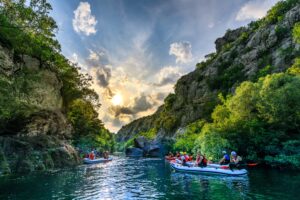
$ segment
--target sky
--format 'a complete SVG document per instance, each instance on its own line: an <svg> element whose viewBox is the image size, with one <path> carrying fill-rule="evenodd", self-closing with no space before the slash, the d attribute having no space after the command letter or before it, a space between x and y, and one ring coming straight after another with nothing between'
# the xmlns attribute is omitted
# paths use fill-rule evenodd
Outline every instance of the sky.
<svg viewBox="0 0 300 200"><path fill-rule="evenodd" d="M269 9L279 0L137 0L90 0L86 1L74 0L48 0L54 9L50 14L57 22L59 29L56 35L62 47L62 52L70 61L79 65L82 73L88 73L93 79L92 88L99 94L102 107L98 110L99 117L110 131L116 132L124 125L138 118L154 113L159 106L163 104L163 100L168 94L173 92L175 83L181 76L194 70L196 63L204 60L204 56L215 51L214 41L219 37L223 36L226 30L240 27L264 16Z"/></svg>

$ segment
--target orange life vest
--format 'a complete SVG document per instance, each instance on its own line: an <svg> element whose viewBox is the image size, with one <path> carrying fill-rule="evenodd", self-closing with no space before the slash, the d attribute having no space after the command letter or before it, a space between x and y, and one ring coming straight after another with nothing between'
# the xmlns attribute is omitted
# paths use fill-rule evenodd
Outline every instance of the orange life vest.
<svg viewBox="0 0 300 200"><path fill-rule="evenodd" d="M94 154L92 153L89 154L89 159L92 160L94 160Z"/></svg>

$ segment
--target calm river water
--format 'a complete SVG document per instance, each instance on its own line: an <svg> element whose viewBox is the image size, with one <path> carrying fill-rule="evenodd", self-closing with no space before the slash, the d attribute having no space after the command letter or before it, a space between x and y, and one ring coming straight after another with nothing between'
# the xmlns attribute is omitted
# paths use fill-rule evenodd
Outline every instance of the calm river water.
<svg viewBox="0 0 300 200"><path fill-rule="evenodd" d="M296 199L300 199L300 173L294 172L284 172L273 170L263 170L255 169L250 171L248 176L240 177L199 175L176 173L171 169L168 163L160 159L135 159L120 157L115 157L112 162L87 166L83 165L75 168L51 172L35 173L25 176L18 176L0 177L0 199L40 200L55 199L76 199L80 200L89 199L120 199L124 200L129 199L181 199L200 199L228 199L232 200L239 199L284 199L289 200Z"/></svg>

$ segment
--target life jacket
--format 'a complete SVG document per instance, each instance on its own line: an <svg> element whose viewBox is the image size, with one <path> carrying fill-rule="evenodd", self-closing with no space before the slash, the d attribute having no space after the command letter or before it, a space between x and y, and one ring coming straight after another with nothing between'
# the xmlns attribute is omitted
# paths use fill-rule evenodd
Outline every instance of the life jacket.
<svg viewBox="0 0 300 200"><path fill-rule="evenodd" d="M207 160L205 156L203 155L202 163L205 164L207 164Z"/></svg>
<svg viewBox="0 0 300 200"><path fill-rule="evenodd" d="M227 154L224 155L225 161L230 161L230 156Z"/></svg>
<svg viewBox="0 0 300 200"><path fill-rule="evenodd" d="M192 161L193 159L193 157L191 155L189 158L189 161Z"/></svg>
<svg viewBox="0 0 300 200"><path fill-rule="evenodd" d="M92 153L89 154L89 159L92 160L94 160L94 154Z"/></svg>
<svg viewBox="0 0 300 200"><path fill-rule="evenodd" d="M185 161L189 161L189 156L187 155L184 156L185 160Z"/></svg>

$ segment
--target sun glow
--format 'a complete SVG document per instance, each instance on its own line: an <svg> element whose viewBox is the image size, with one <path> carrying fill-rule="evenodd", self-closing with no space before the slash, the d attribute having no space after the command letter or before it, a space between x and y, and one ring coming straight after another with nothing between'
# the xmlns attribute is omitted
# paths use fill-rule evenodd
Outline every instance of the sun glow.
<svg viewBox="0 0 300 200"><path fill-rule="evenodd" d="M112 104L115 106L119 106L123 104L123 99L121 95L119 94L117 94L113 96L111 102L112 100Z"/></svg>

